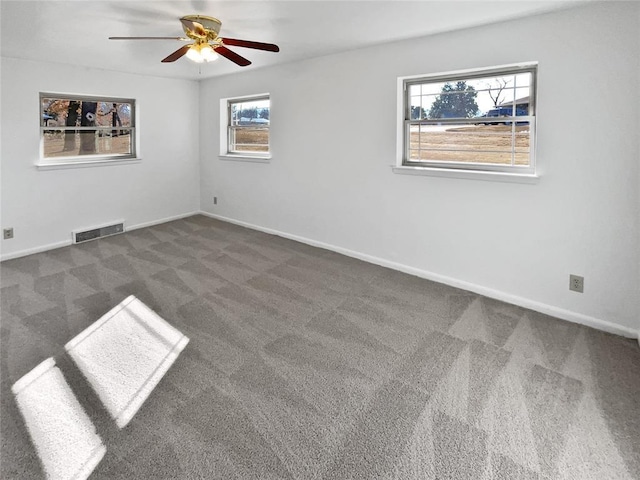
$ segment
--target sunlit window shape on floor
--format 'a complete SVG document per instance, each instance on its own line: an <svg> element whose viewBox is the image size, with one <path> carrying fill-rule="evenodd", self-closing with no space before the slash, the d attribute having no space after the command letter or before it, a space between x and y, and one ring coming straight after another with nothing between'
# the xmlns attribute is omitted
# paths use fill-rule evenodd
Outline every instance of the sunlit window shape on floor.
<svg viewBox="0 0 640 480"><path fill-rule="evenodd" d="M163 319L133 295L126 299L66 344L65 348L99 397L120 429L125 427L134 416L188 343L189 339Z"/></svg>
<svg viewBox="0 0 640 480"><path fill-rule="evenodd" d="M91 421L74 395L61 372L56 366L53 358L48 358L15 383L12 388L16 401L48 479L86 479L104 457L106 450Z"/></svg>

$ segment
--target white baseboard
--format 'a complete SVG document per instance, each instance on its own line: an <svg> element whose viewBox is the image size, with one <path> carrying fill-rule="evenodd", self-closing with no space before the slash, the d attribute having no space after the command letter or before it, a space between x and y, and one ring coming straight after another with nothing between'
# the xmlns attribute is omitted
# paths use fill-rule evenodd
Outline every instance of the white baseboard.
<svg viewBox="0 0 640 480"><path fill-rule="evenodd" d="M140 223L135 225L126 225L126 231L129 231L144 228L185 218L196 215L201 214L201 211L195 211L187 213L164 218L162 219L152 221Z"/></svg>
<svg viewBox="0 0 640 480"><path fill-rule="evenodd" d="M433 281L476 293L481 295L542 313L551 316L629 338L637 338L640 344L640 332L627 327L576 312L560 308L490 288L423 270L399 263L318 241L269 228L263 227L246 222L202 211L201 214L206 216L252 229L286 238L310 245L329 250L371 263Z"/></svg>
<svg viewBox="0 0 640 480"><path fill-rule="evenodd" d="M71 238L67 239L69 240L49 244L35 247L1 255L0 260L1 261L9 260L25 256L68 246L72 244Z"/></svg>
<svg viewBox="0 0 640 480"><path fill-rule="evenodd" d="M0 261L9 260L29 255L72 245L71 239L63 241L40 246L0 255ZM125 231L129 231L152 226L180 219L199 214L202 213L199 211L195 211L186 213L134 225L125 225Z"/></svg>

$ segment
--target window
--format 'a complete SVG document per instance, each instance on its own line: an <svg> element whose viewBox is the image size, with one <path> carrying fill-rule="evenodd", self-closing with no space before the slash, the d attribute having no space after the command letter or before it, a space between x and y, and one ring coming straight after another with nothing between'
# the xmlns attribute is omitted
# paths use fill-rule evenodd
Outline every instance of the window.
<svg viewBox="0 0 640 480"><path fill-rule="evenodd" d="M225 138L221 139L221 154L230 156L268 158L270 151L269 139L270 121L270 99L268 94L231 99L222 99L226 104L220 107L226 107L226 125Z"/></svg>
<svg viewBox="0 0 640 480"><path fill-rule="evenodd" d="M103 97L93 97L40 93L41 164L78 163L119 160L135 158L135 100Z"/></svg>
<svg viewBox="0 0 640 480"><path fill-rule="evenodd" d="M402 151L397 166L406 167L423 167L442 170L505 172L530 175L535 173L534 153L536 64L522 64L495 68L398 79L403 98L402 123Z"/></svg>

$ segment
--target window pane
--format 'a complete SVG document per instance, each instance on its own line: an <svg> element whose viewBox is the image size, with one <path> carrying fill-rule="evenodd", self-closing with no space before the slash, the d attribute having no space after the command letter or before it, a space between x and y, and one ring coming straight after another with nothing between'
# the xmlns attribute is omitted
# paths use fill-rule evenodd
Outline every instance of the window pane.
<svg viewBox="0 0 640 480"><path fill-rule="evenodd" d="M127 103L99 102L98 101L96 119L96 125L102 126L125 127L131 127L131 104Z"/></svg>
<svg viewBox="0 0 640 480"><path fill-rule="evenodd" d="M42 98L41 108L42 108L41 126L45 127L52 126L80 126L83 122L82 116L83 106L83 101L79 99ZM131 103L123 103L108 101L99 101L93 100L84 102L96 105L95 113L91 118L86 118L84 123L91 122L99 126L129 127L133 126L132 119L132 113L133 109Z"/></svg>
<svg viewBox="0 0 640 480"><path fill-rule="evenodd" d="M410 125L410 136L409 159L413 161L458 162L466 162L511 165L529 165L529 125L524 122L518 122L517 126L509 125L472 125L468 124L430 125Z"/></svg>
<svg viewBox="0 0 640 480"><path fill-rule="evenodd" d="M426 118L426 112L421 105L421 101L422 97L418 96L411 96L410 118L413 120L418 120Z"/></svg>
<svg viewBox="0 0 640 480"><path fill-rule="evenodd" d="M57 129L44 129L43 134L43 149L45 158L77 156L86 155L132 155L132 141L133 131L129 129L120 129L112 130L108 129L92 130Z"/></svg>
<svg viewBox="0 0 640 480"><path fill-rule="evenodd" d="M77 118L79 114L79 102L75 102L71 106L69 100L50 98L42 98L42 107L41 126L65 126L69 111Z"/></svg>
<svg viewBox="0 0 640 480"><path fill-rule="evenodd" d="M475 116L478 112L478 107L476 99L478 93L464 82L458 82L455 84L447 84L439 95L434 96L432 95L425 98L428 106L428 117L433 119L446 118L470 118Z"/></svg>
<svg viewBox="0 0 640 480"><path fill-rule="evenodd" d="M421 93L421 87L418 83L418 85L410 85L410 89L409 94L411 96L419 96Z"/></svg>
<svg viewBox="0 0 640 480"><path fill-rule="evenodd" d="M514 89L514 93L516 106L516 115L530 115L529 103L530 105L530 88L526 87ZM513 103L509 100L508 104L510 105Z"/></svg>
<svg viewBox="0 0 640 480"><path fill-rule="evenodd" d="M252 128L232 127L230 134L229 146L231 151L267 152L269 151L269 128Z"/></svg>
<svg viewBox="0 0 640 480"><path fill-rule="evenodd" d="M514 84L516 88L523 87L529 88L531 87L532 75L530 72L525 72L527 73L523 73L514 75Z"/></svg>
<svg viewBox="0 0 640 480"><path fill-rule="evenodd" d="M475 118L485 116L491 110L507 105L513 105L513 100L517 99L517 104L524 103L523 110L528 110L528 99L530 92L531 72L521 74L512 74L453 81L416 84L410 86L411 106L421 106L430 119L447 118ZM411 111L411 119L420 119L417 115L418 111ZM519 115L529 114L520 110Z"/></svg>
<svg viewBox="0 0 640 480"><path fill-rule="evenodd" d="M230 116L229 121L232 126L241 125L269 125L270 121L270 103L269 99L261 99L259 100L250 100L230 103Z"/></svg>
<svg viewBox="0 0 640 480"><path fill-rule="evenodd" d="M425 83L421 84L421 89L422 95L436 95L440 94L445 86L448 82L436 82L434 83Z"/></svg>
<svg viewBox="0 0 640 480"><path fill-rule="evenodd" d="M411 106L421 106L424 113L423 118L439 119L440 118L471 118L480 114L477 99L478 92L473 87L464 81L456 81L458 82L435 83L431 84L429 83L421 84L421 95L415 95L411 96ZM412 119L419 118L412 115ZM412 89L413 93L417 89Z"/></svg>

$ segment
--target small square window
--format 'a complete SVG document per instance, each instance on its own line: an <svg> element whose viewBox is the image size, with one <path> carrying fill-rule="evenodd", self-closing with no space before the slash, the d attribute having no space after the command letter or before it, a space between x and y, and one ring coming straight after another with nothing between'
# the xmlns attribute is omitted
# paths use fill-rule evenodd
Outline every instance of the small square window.
<svg viewBox="0 0 640 480"><path fill-rule="evenodd" d="M231 156L268 158L270 153L270 99L268 94L231 99L223 99L226 116L225 122L226 126L225 137L221 139L221 154Z"/></svg>

